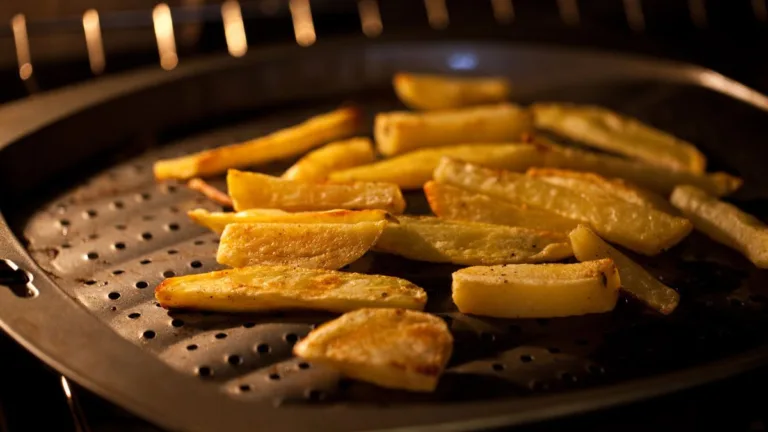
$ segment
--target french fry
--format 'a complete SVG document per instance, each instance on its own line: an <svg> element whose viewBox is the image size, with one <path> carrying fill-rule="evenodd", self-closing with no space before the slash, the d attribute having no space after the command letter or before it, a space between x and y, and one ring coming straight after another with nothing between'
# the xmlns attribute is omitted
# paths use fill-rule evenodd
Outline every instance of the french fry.
<svg viewBox="0 0 768 432"><path fill-rule="evenodd" d="M243 267L257 265L284 265L308 268L337 269L353 262L361 257L374 245L381 235L387 223L385 220L376 222L361 222L354 224L309 224L287 223L236 223L227 225L222 234L217 254L217 262L232 267Z"/></svg>
<svg viewBox="0 0 768 432"><path fill-rule="evenodd" d="M326 180L331 171L346 169L360 165L372 163L375 159L373 145L370 139L358 137L343 141L331 143L309 153L303 157L292 166L282 175L283 179L311 182L320 182Z"/></svg>
<svg viewBox="0 0 768 432"><path fill-rule="evenodd" d="M332 366L346 376L385 387L423 392L433 391L452 353L453 338L444 321L438 317L421 312L395 309L360 309L343 315L337 319L323 324L295 345L293 351L295 355L309 361Z"/></svg>
<svg viewBox="0 0 768 432"><path fill-rule="evenodd" d="M433 110L458 108L466 106L503 102L509 97L510 89L510 82L503 78L469 78L438 75L403 73L396 73L393 79L393 86L398 97L409 108L419 110Z"/></svg>
<svg viewBox="0 0 768 432"><path fill-rule="evenodd" d="M594 193L602 193L616 197L630 203L648 207L672 214L678 213L667 200L659 195L630 184L620 179L608 179L593 173L589 173L548 168L532 168L527 171L526 175L560 186L575 190L582 190Z"/></svg>
<svg viewBox="0 0 768 432"><path fill-rule="evenodd" d="M232 207L233 205L232 201L228 195L201 179L197 178L193 178L187 182L187 186L191 189L201 193L203 195L212 201L220 205L227 207Z"/></svg>
<svg viewBox="0 0 768 432"><path fill-rule="evenodd" d="M610 151L638 159L650 164L658 165L677 170L686 170L696 173L704 173L707 159L694 145L629 117L620 115L605 108L592 106L565 104L541 103L531 106L537 127L550 130L572 139L597 148Z"/></svg>
<svg viewBox="0 0 768 432"><path fill-rule="evenodd" d="M415 260L442 263L447 262L463 265L483 265L552 262L573 256L566 234L534 230L523 228L464 221L450 221L432 217L400 216L397 222L389 223L375 246L375 250L393 254Z"/></svg>
<svg viewBox="0 0 768 432"><path fill-rule="evenodd" d="M690 186L678 186L671 195L671 203L691 220L696 228L714 240L732 248L740 252L759 268L768 269L768 226L755 217L726 202L720 201L701 190Z"/></svg>
<svg viewBox="0 0 768 432"><path fill-rule="evenodd" d="M361 181L394 183L405 189L419 189L432 178L432 174L442 157L446 156L489 167L502 168L518 158L518 154L526 152L534 146L527 144L471 144L421 149L370 164L333 172L329 176L330 181L341 182Z"/></svg>
<svg viewBox="0 0 768 432"><path fill-rule="evenodd" d="M532 129L532 116L528 111L514 104L506 103L502 104L482 106L451 110L417 113L409 112L397 112L381 113L376 116L374 124L374 135L378 150L383 155L392 156L420 148L474 143L511 142L519 141L524 133Z"/></svg>
<svg viewBox="0 0 768 432"><path fill-rule="evenodd" d="M424 191L432 212L439 217L450 220L460 220L512 226L565 233L569 232L578 225L577 221L563 217L548 211L522 205L518 205L483 194L472 192L447 184L431 181L424 184Z"/></svg>
<svg viewBox="0 0 768 432"><path fill-rule="evenodd" d="M452 292L453 300L460 312L464 313L504 318L542 318L572 316L612 311L616 305L621 280L615 265L610 259L575 264L528 264L468 267L453 273Z"/></svg>
<svg viewBox="0 0 768 432"><path fill-rule="evenodd" d="M435 181L452 185L474 192L483 193L515 203L521 203L556 213L561 216L587 223L603 237L642 254L654 255L676 244L691 232L692 226L688 220L645 207L629 203L614 197L582 191L575 191L520 174L501 170L494 170L444 158L435 171Z"/></svg>
<svg viewBox="0 0 768 432"><path fill-rule="evenodd" d="M693 185L717 196L727 195L737 190L743 184L741 179L722 172L703 174L699 174L683 170L673 170L658 166L606 154L595 153L556 145L549 142L542 142L541 138L535 138L535 146L520 151L514 161L509 161L505 169L513 171L523 172L530 168L541 167L557 168L596 173L609 178L621 178L631 183L667 197L677 185Z"/></svg>
<svg viewBox="0 0 768 432"><path fill-rule="evenodd" d="M339 209L380 209L396 214L403 213L406 204L398 185L387 183L371 183L363 182L347 184L315 184L282 179L262 174L230 170L227 177L228 189L236 211L258 208L272 208L290 211L315 211Z"/></svg>
<svg viewBox="0 0 768 432"><path fill-rule="evenodd" d="M346 107L324 114L313 117L300 124L265 136L241 143L229 145L177 158L157 161L153 167L156 180L179 179L185 180L196 177L205 177L223 173L232 168L242 168L297 156L324 143L352 135L360 128L361 114L357 108Z"/></svg>
<svg viewBox="0 0 768 432"><path fill-rule="evenodd" d="M646 271L642 267L620 252L606 243L588 227L582 225L570 233L570 237L575 255L579 261L588 262L599 259L610 259L614 261L621 277L621 290L662 314L670 314L677 306L679 302L679 297L678 293L660 282Z"/></svg>
<svg viewBox="0 0 768 432"><path fill-rule="evenodd" d="M236 213L226 212L210 212L204 209L194 209L187 213L191 220L200 225L210 229L219 234L223 232L226 225L233 223L335 223L352 224L360 222L374 222L384 220L395 220L388 213L382 210L336 210L292 213L274 209L251 209Z"/></svg>
<svg viewBox="0 0 768 432"><path fill-rule="evenodd" d="M423 310L428 297L423 289L405 280L393 277L282 266L252 266L242 268L169 278L160 283L155 290L155 296L162 307L223 312L253 312L303 309L328 311L341 313L367 307Z"/></svg>

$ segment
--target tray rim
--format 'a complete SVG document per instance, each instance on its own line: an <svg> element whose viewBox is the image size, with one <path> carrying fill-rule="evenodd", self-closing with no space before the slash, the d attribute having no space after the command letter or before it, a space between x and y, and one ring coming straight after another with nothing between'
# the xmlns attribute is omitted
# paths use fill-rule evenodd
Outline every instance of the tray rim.
<svg viewBox="0 0 768 432"><path fill-rule="evenodd" d="M725 378L768 363L768 345L717 361L678 371L590 389L511 400L504 399L456 404L411 405L388 409L361 407L345 410L345 416L335 416L336 424L328 425L327 410L314 407L283 407L276 409L269 403L244 402L222 396L217 387L177 372L146 351L117 335L56 286L55 282L37 266L8 226L0 211L0 257L12 260L31 273L40 295L34 299L19 299L7 290L0 290L0 327L38 357L76 382L144 418L173 430L251 429L256 419L267 419L272 426L291 430L313 425L335 430L369 429L373 423L381 430L406 430L417 427L438 430L461 430L518 424L602 408L661 395ZM20 139L81 111L134 92L183 78L241 66L242 61L259 63L287 55L296 55L302 48L291 45L269 47L251 51L245 60L220 55L183 64L174 71L141 70L70 87L0 106L0 118L12 119L0 131L0 152ZM490 43L486 41L413 42L408 49L463 47L514 51L529 50L572 56L607 58L618 64L640 66L640 76L704 86L768 112L768 99L758 92L708 69L682 63L590 49L561 48L527 43ZM318 50L360 49L365 52L398 48L399 43L354 43L342 39L311 48ZM139 397L142 386L152 386L152 401ZM98 355L86 347L95 342L104 347ZM397 412L402 422L380 414ZM127 373L113 373L118 367L126 367ZM139 364L143 367L140 373L130 370ZM151 385L161 379L164 385Z"/></svg>

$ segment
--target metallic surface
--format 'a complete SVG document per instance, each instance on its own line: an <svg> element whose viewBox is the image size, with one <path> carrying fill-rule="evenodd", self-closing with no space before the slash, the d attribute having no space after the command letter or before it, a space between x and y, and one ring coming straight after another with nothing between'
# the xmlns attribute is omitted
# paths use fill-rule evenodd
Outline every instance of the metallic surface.
<svg viewBox="0 0 768 432"><path fill-rule="evenodd" d="M398 275L425 287L431 297L427 309L447 319L457 341L450 367L435 395L408 394L341 379L334 371L290 357L291 346L315 325L333 317L327 314L292 313L243 316L167 311L156 305L151 290L163 277L214 270L217 237L190 223L183 212L194 207L218 208L178 183L155 184L150 173L153 160L261 135L352 99L370 113L399 107L387 86L392 73L401 69L444 72L459 68L512 77L520 101L560 99L604 104L636 116L699 144L717 169L733 170L748 182L738 199L752 211L764 208L768 185L762 169L766 97L714 73L690 66L603 54L536 47L465 44L352 45L341 42L299 52L294 48L253 51L242 60L218 59L182 66L170 73L138 73L65 90L0 109L0 117L17 120L0 129L0 209L12 228L0 224L0 255L26 271L39 294L31 298L17 297L12 290L0 289L0 319L4 329L45 360L75 380L152 421L172 429L197 430L245 429L259 421L287 429L379 429L441 424L460 429L518 423L643 398L727 376L766 362L767 276L731 252L696 234L663 256L642 261L658 276L682 292L682 307L670 317L660 317L623 302L613 314L549 320L496 320L461 315L449 301L450 266L423 264L372 253L352 265L352 270ZM408 195L410 212L425 212L423 196ZM288 162L258 169L278 173ZM40 158L41 151L57 157Z"/></svg>

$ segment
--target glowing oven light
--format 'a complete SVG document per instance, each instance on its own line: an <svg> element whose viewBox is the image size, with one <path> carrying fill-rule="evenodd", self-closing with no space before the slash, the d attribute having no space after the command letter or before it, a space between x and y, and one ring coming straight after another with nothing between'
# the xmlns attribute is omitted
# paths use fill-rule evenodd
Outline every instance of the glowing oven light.
<svg viewBox="0 0 768 432"><path fill-rule="evenodd" d="M172 70L177 66L178 62L172 19L171 15L171 11L168 5L164 3L159 3L153 10L152 14L154 29L158 47L161 67L166 70Z"/></svg>
<svg viewBox="0 0 768 432"><path fill-rule="evenodd" d="M100 25L99 14L95 9L89 9L83 15L82 20L89 60L91 70L95 74L99 74L103 72L105 67L105 56Z"/></svg>
<svg viewBox="0 0 768 432"><path fill-rule="evenodd" d="M382 33L383 27L377 0L360 0L358 5L362 28L364 34L369 37L377 37Z"/></svg>
<svg viewBox="0 0 768 432"><path fill-rule="evenodd" d="M22 80L26 80L31 78L33 72L26 22L25 16L22 14L16 14L11 20L11 24L17 55L17 61L19 69L19 74Z"/></svg>
<svg viewBox="0 0 768 432"><path fill-rule="evenodd" d="M474 70L478 64L478 60L476 55L471 53L454 53L449 57L447 62L449 67L454 70Z"/></svg>
<svg viewBox="0 0 768 432"><path fill-rule="evenodd" d="M310 7L309 0L290 0L289 6L292 18L296 40L298 44L305 47L310 46L316 42L316 35Z"/></svg>
<svg viewBox="0 0 768 432"><path fill-rule="evenodd" d="M231 55L235 57L241 57L246 54L248 47L247 41L241 9L239 2L235 0L226 0L221 7L221 11L224 27L226 41L228 50Z"/></svg>

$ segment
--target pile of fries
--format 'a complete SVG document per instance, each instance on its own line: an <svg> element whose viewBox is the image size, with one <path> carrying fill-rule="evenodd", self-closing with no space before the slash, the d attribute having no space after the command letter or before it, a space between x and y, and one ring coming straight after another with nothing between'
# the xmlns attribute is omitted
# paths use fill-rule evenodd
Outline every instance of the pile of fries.
<svg viewBox="0 0 768 432"><path fill-rule="evenodd" d="M453 301L461 313L504 318L546 318L613 311L621 291L663 315L674 312L680 297L619 249L653 257L676 245L695 228L740 252L760 268L768 268L768 229L760 221L717 199L740 188L741 180L725 173L705 173L706 159L694 145L604 108L551 103L522 107L508 102L511 85L501 78L457 78L399 73L393 81L396 93L405 104L420 111L379 113L375 118L374 139L352 136L359 130L361 114L349 106L310 119L294 127L249 141L155 163L156 179L190 180L190 186L235 211L213 213L200 209L188 212L193 221L221 235L216 261L233 269L166 279L154 290L163 307L229 312L313 309L344 314L317 328L293 348L297 356L331 365L351 377L388 387L420 391L433 391L452 353L452 335L443 320L424 312L428 294L421 288L401 278L338 271L370 251L398 255L412 260L468 266L453 273ZM402 190L423 189L434 216L408 216ZM302 156L282 177L238 170L274 160ZM563 146L536 135L542 129L600 150L595 152ZM227 194L210 187L200 177L227 173Z"/></svg>

